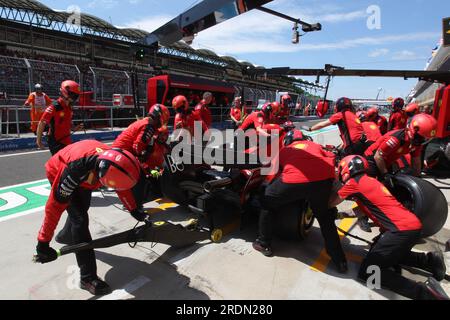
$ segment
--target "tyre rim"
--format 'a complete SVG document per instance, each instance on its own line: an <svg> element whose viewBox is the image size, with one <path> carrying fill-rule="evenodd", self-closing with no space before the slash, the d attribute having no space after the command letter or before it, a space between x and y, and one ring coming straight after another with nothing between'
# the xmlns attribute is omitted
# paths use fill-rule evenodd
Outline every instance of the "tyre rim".
<svg viewBox="0 0 450 320"><path fill-rule="evenodd" d="M308 208L304 215L304 224L306 228L306 229L310 229L312 226L314 222L314 215L312 210L309 206Z"/></svg>

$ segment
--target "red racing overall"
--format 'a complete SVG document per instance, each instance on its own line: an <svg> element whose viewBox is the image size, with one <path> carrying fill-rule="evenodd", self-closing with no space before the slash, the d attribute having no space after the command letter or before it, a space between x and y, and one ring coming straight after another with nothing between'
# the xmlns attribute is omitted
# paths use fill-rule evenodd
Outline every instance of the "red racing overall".
<svg viewBox="0 0 450 320"><path fill-rule="evenodd" d="M431 271L429 255L411 251L420 238L422 224L418 218L400 204L383 184L365 174L361 174L347 181L338 194L343 199L356 201L362 210L381 230L382 234L378 241L374 244L361 265L358 277L365 282L372 273L368 267L377 266L381 269L381 286L412 299L421 299L424 294L423 287L413 281L392 270L399 265L405 265Z"/></svg>
<svg viewBox="0 0 450 320"><path fill-rule="evenodd" d="M342 140L344 144L343 149L346 154L350 154L359 155L364 152L365 148L364 130L358 117L352 112L348 110L343 110L345 111L335 113L329 120L333 125L338 125L341 135Z"/></svg>
<svg viewBox="0 0 450 320"><path fill-rule="evenodd" d="M43 121L49 126L48 137L48 145L50 150L53 155L68 145L72 144L71 134L72 124L72 120L73 112L71 107L67 105L62 98L57 99L59 100L53 102L45 111L41 119Z"/></svg>
<svg viewBox="0 0 450 320"><path fill-rule="evenodd" d="M101 185L99 181L92 174L96 169L98 156L105 151L112 148L100 142L93 140L85 140L69 146L51 158L46 165L46 171L47 177L52 186L50 195L45 208L45 216L44 221L38 235L38 241L47 243L52 240L56 228L63 212L67 210L71 224L72 238L74 244L89 242L92 240L89 230L89 223L88 212L90 205L92 195L92 191L98 189ZM76 254L77 261L80 268L82 279L89 279L96 276L96 269L95 254L93 250L87 250ZM121 201L130 212L136 209L136 204L131 190L117 193Z"/></svg>

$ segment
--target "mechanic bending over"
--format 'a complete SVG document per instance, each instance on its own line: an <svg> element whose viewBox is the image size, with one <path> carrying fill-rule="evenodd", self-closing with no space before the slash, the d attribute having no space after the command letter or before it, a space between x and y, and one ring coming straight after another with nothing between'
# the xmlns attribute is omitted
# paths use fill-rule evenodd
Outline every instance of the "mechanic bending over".
<svg viewBox="0 0 450 320"><path fill-rule="evenodd" d="M328 204L335 179L335 156L330 152L325 151L322 146L306 139L302 132L297 130L292 130L286 136L284 142L285 146L278 155L280 168L280 172L265 190L259 222L259 236L253 245L254 249L261 252L266 256L271 256L273 253L271 245L273 231L272 216L278 212L282 213L284 207L300 200L307 200L310 204L311 208L319 223L327 252L339 272L343 273L347 272L347 261L341 245L334 218L328 208Z"/></svg>
<svg viewBox="0 0 450 320"><path fill-rule="evenodd" d="M148 117L135 122L122 132L111 147L121 149L129 152L140 161L142 168L139 181L132 190L138 209L143 211L143 205L146 200L146 197L150 194L155 197L161 197L158 193L159 188L156 187L157 179L160 174L157 168L162 166L164 159L164 154L168 151L165 142L160 143L161 137L167 136L167 124L169 120L170 114L169 110L163 105L154 105L149 112ZM67 219L64 228L57 234L56 241L61 244L72 244L70 219ZM146 176L153 176L154 179L147 179Z"/></svg>
<svg viewBox="0 0 450 320"><path fill-rule="evenodd" d="M391 179L392 168L396 161L406 154L411 154L412 158L412 167L416 176L420 176L422 165L421 157L423 146L436 136L437 122L435 118L429 115L423 114L419 114L413 118L411 122L407 128L389 132L366 150L365 155L370 164L369 175L383 179L390 185L392 184Z"/></svg>
<svg viewBox="0 0 450 320"><path fill-rule="evenodd" d="M92 241L89 229L89 222L88 211L91 204L92 192L103 186L110 188L116 191L121 201L134 218L139 221L145 221L147 215L138 209L131 191L139 179L140 168L137 160L130 152L114 149L104 144L94 140L85 140L69 146L52 157L46 164L46 173L52 187L50 195L46 204L44 221L38 235L37 254L37 262L46 263L57 260L57 252L49 246L56 228L63 212L67 210L71 224L71 232L74 244L86 243ZM95 254L94 250L86 250L77 253L76 257L81 277L80 287L94 295L104 295L111 292L109 285L98 277Z"/></svg>

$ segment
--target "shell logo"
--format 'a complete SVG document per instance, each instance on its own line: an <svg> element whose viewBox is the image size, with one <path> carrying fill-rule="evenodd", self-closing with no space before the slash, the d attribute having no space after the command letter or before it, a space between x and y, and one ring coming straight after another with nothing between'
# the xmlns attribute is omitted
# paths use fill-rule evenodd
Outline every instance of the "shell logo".
<svg viewBox="0 0 450 320"><path fill-rule="evenodd" d="M307 148L307 145L305 144L297 144L295 147L295 149L298 149L303 150Z"/></svg>
<svg viewBox="0 0 450 320"><path fill-rule="evenodd" d="M414 127L417 127L418 125L417 121L414 121L413 124Z"/></svg>
<svg viewBox="0 0 450 320"><path fill-rule="evenodd" d="M340 164L341 167L343 167L347 164L346 163L345 161L341 161Z"/></svg>
<svg viewBox="0 0 450 320"><path fill-rule="evenodd" d="M108 184L111 188L112 187L116 186L116 182L112 180L110 180L109 182L108 180Z"/></svg>
<svg viewBox="0 0 450 320"><path fill-rule="evenodd" d="M62 111L60 114L60 117L64 117L65 115L64 111L63 113Z"/></svg>
<svg viewBox="0 0 450 320"><path fill-rule="evenodd" d="M382 192L387 195L390 196L391 196L391 194L389 190L385 187L382 187Z"/></svg>
<svg viewBox="0 0 450 320"><path fill-rule="evenodd" d="M403 153L403 148L401 148L396 152L399 154Z"/></svg>
<svg viewBox="0 0 450 320"><path fill-rule="evenodd" d="M370 126L370 129L375 130L377 129L377 126L374 124Z"/></svg>

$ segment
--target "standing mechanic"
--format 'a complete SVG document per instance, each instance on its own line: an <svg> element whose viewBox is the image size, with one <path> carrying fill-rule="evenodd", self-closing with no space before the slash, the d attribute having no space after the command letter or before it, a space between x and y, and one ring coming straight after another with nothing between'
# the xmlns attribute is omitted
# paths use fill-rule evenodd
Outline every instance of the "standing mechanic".
<svg viewBox="0 0 450 320"><path fill-rule="evenodd" d="M192 113L190 109L189 104L185 96L179 95L174 98L172 102L172 106L176 113L174 120L174 131L177 130L184 129L188 131L193 137L194 131L195 121L201 120L195 118L196 114ZM204 122L201 122L203 127L204 132L208 130ZM179 139L174 139L175 142Z"/></svg>
<svg viewBox="0 0 450 320"><path fill-rule="evenodd" d="M412 167L416 176L419 176L422 169L421 157L423 145L436 136L437 123L436 119L429 115L423 114L419 114L413 118L410 124L406 129L391 131L382 137L375 143L366 150L365 155L369 162L370 166L369 174L374 177L384 178L387 183L391 183L391 177L392 167L398 159L407 154L411 154L412 160Z"/></svg>
<svg viewBox="0 0 450 320"><path fill-rule="evenodd" d="M388 130L388 131L404 129L407 125L407 116L403 109L405 105L405 101L401 98L396 98L393 103L392 105L393 111L389 119Z"/></svg>
<svg viewBox="0 0 450 320"><path fill-rule="evenodd" d="M366 113L366 117L369 122L374 122L379 128L381 134L383 135L387 133L388 131L388 123L387 119L379 114L379 111L377 107L371 107Z"/></svg>
<svg viewBox="0 0 450 320"><path fill-rule="evenodd" d="M236 97L231 108L230 113L230 117L233 122L234 129L236 129L240 127L240 126L248 115L245 107L242 102L242 98L240 97Z"/></svg>
<svg viewBox="0 0 450 320"><path fill-rule="evenodd" d="M196 120L202 122L202 126L204 133L212 127L212 121L213 123L212 114L210 108L210 106L213 100L213 94L210 92L205 92L203 96L203 100L196 106L193 113Z"/></svg>
<svg viewBox="0 0 450 320"><path fill-rule="evenodd" d="M157 104L151 107L147 118L137 121L128 127L115 141L111 147L118 148L129 152L135 156L139 161L142 168L139 181L133 189L133 193L137 203L137 207L142 210L146 197L150 192L154 195L160 195L156 184L160 174L159 170L162 166L164 162L164 155L169 151L166 145L167 139L167 125L170 118L170 113L167 106ZM147 180L147 176L152 178Z"/></svg>
<svg viewBox="0 0 450 320"><path fill-rule="evenodd" d="M361 264L358 277L362 281L366 281L373 273L368 267L378 266L381 272L380 277L382 286L411 299L450 300L438 282L444 279L446 272L446 268L442 252L424 253L411 252L412 248L419 242L422 228L422 224L416 216L401 205L383 184L366 174L368 164L366 160L359 156L349 156L341 161L338 169L340 181L344 184L330 203L330 207L335 207L346 199L358 202L364 213L380 227L382 234L378 241L374 244ZM417 283L392 270L399 265L415 267L429 272L434 276L424 283Z"/></svg>
<svg viewBox="0 0 450 320"><path fill-rule="evenodd" d="M51 153L54 155L62 149L72 143L71 135L72 125L72 120L73 112L72 108L78 99L81 93L79 84L70 80L62 82L60 90L61 94L57 101L53 102L45 111L39 123L37 130L37 138L36 143L39 148L43 150L42 137L43 133L46 126L49 126L48 139L48 145ZM83 125L79 125L75 131L80 129Z"/></svg>
<svg viewBox="0 0 450 320"><path fill-rule="evenodd" d="M52 104L52 100L43 92L43 88L41 84L35 84L35 91L30 94L24 105L25 107L30 106L31 131L37 136L37 131L38 125L44 112L44 110Z"/></svg>
<svg viewBox="0 0 450 320"><path fill-rule="evenodd" d="M116 190L119 197L134 218L143 222L147 216L143 211L137 208L131 189L135 186L139 178L139 163L133 155L126 151L112 148L95 140L85 140L69 146L52 157L46 164L46 170L47 176L52 186L51 192L45 208L45 217L38 236L37 253L37 262L46 263L56 260L57 252L49 246L63 211L67 210L71 224L71 232L75 244L90 242L92 238L89 229L88 211L91 203L92 191L104 186ZM77 263L80 269L81 280L80 287L94 295L104 295L111 292L109 285L98 277L94 250L85 250L76 254Z"/></svg>
<svg viewBox="0 0 450 320"><path fill-rule="evenodd" d="M283 95L281 99L281 109L279 113L280 122L279 123L281 124L289 120L290 112L294 104L290 95L286 94L287 95Z"/></svg>
<svg viewBox="0 0 450 320"><path fill-rule="evenodd" d="M328 204L332 191L333 183L335 179L335 155L324 150L322 146L306 139L300 130L292 130L286 136L284 140L285 147L280 152L278 157L280 168L280 172L273 182L267 187L262 203L263 209L260 214L259 227L259 236L253 245L254 249L262 253L266 256L271 256L273 253L271 245L273 229L272 217L275 212L281 211L284 206L294 203L305 198L309 203L319 223L327 252L336 266L338 271L342 273L347 272L347 261L340 242L333 216L329 211Z"/></svg>
<svg viewBox="0 0 450 320"><path fill-rule="evenodd" d="M357 117L351 99L343 97L337 100L335 108L336 113L328 120L322 122L310 128L310 131L316 131L332 125L338 125L344 145L343 146L344 153L348 155L353 154L363 154L366 148L367 139L360 121Z"/></svg>
<svg viewBox="0 0 450 320"><path fill-rule="evenodd" d="M263 136L267 136L267 133L264 132L263 127L266 124L271 124L274 118L273 115L273 110L272 103L265 103L261 110L257 110L252 113L247 117L239 128L239 129L244 131L252 129L256 130L258 134L262 134Z"/></svg>

